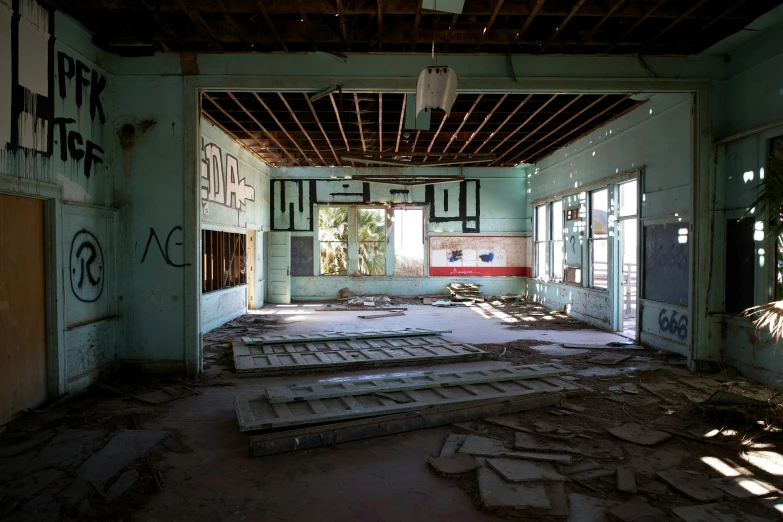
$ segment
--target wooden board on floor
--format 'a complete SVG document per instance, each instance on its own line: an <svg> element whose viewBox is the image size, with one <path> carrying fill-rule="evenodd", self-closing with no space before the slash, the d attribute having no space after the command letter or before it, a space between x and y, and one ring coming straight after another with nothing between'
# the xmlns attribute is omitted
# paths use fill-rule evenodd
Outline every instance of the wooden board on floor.
<svg viewBox="0 0 783 522"><path fill-rule="evenodd" d="M577 385L555 378L541 379L480 383L443 388L419 388L381 395L347 395L338 397L285 403L271 403L267 397L235 397L235 404L240 431L248 431L314 424L393 414L442 406L496 399L513 399L544 394L556 394L581 388ZM393 399L394 394L399 394L399 400Z"/></svg>
<svg viewBox="0 0 783 522"><path fill-rule="evenodd" d="M431 337L419 337L384 339L372 339L348 341L298 342L264 345L244 345L246 349L242 348L242 343L234 343L234 355L263 355L317 352L326 352L356 349L387 348L454 344L442 338L433 336Z"/></svg>
<svg viewBox="0 0 783 522"><path fill-rule="evenodd" d="M350 379L337 382L318 382L307 384L297 384L286 386L272 386L267 388L266 395L270 403L278 403L330 398L339 396L369 394L379 392L386 393L426 387L446 387L482 383L543 378L567 374L573 371L561 364L549 363L497 368L479 369L453 372L439 371L420 373L413 372L409 375L386 377Z"/></svg>
<svg viewBox="0 0 783 522"><path fill-rule="evenodd" d="M242 339L245 344L252 345L277 344L295 342L310 342L344 340L406 337L437 336L447 333L451 333L451 330L435 330L419 328L409 328L401 330L381 330L349 331L331 332L311 334L294 335L272 336L244 337Z"/></svg>
<svg viewBox="0 0 783 522"><path fill-rule="evenodd" d="M44 204L42 200L0 194L0 362L0 427L28 408L35 408L47 400L46 295Z"/></svg>
<svg viewBox="0 0 783 522"><path fill-rule="evenodd" d="M491 357L487 352L466 344L445 344L426 346L417 346L382 348L352 349L324 352L317 351L313 352L277 354L268 355L262 354L252 355L248 346L241 343L233 343L235 369L238 376L262 376L303 371L339 371L367 367L381 367L420 364L473 361Z"/></svg>

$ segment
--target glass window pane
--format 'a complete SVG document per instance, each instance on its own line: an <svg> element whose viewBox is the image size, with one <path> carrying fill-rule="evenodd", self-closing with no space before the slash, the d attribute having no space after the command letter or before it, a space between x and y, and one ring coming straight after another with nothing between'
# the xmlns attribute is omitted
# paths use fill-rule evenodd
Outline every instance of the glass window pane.
<svg viewBox="0 0 783 522"><path fill-rule="evenodd" d="M541 205L536 208L536 241L542 241L546 239L546 209L545 205Z"/></svg>
<svg viewBox="0 0 783 522"><path fill-rule="evenodd" d="M620 217L637 215L637 186L638 188L637 180L634 180L620 185Z"/></svg>
<svg viewBox="0 0 783 522"><path fill-rule="evenodd" d="M320 275L347 275L347 264L348 250L347 246L348 234L348 209L344 207L319 207L319 228L318 232L320 245Z"/></svg>
<svg viewBox="0 0 783 522"><path fill-rule="evenodd" d="M395 209L393 226L394 230L394 248L395 262L394 275L412 277L423 276L424 270L423 217L423 209Z"/></svg>
<svg viewBox="0 0 783 522"><path fill-rule="evenodd" d="M546 242L537 242L536 247L537 277L542 278L546 276Z"/></svg>
<svg viewBox="0 0 783 522"><path fill-rule="evenodd" d="M563 277L564 260L563 243L562 241L554 241L552 244L552 277L558 281L562 281Z"/></svg>
<svg viewBox="0 0 783 522"><path fill-rule="evenodd" d="M607 281L608 275L608 241L605 239L597 239L592 241L591 258L591 275L592 287L603 289L608 289Z"/></svg>
<svg viewBox="0 0 783 522"><path fill-rule="evenodd" d="M358 272L362 275L385 275L386 269L386 211L382 209L358 209L357 216L358 256Z"/></svg>
<svg viewBox="0 0 783 522"><path fill-rule="evenodd" d="M551 238L556 241L562 240L563 234L563 205L562 200L551 203Z"/></svg>
<svg viewBox="0 0 783 522"><path fill-rule="evenodd" d="M608 237L608 189L603 189L591 193L591 224L590 231L591 237L602 238Z"/></svg>

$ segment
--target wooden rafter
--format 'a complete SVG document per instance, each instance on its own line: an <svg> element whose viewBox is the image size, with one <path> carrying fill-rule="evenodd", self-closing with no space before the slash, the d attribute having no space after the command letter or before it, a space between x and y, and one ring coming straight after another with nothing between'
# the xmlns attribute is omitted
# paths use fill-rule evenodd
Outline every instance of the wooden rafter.
<svg viewBox="0 0 783 522"><path fill-rule="evenodd" d="M377 34L379 45L379 50L383 52L383 0L376 0L377 8Z"/></svg>
<svg viewBox="0 0 783 522"><path fill-rule="evenodd" d="M703 25L697 30L689 36L688 41L693 41L695 37L702 33L713 25L717 22L723 19L745 3L748 0L735 0L731 6L711 19L710 21Z"/></svg>
<svg viewBox="0 0 783 522"><path fill-rule="evenodd" d="M444 149L443 154L439 157L439 161L447 151L452 143L454 141L476 107L480 102L483 97L483 94L479 94L471 107L468 112L464 116L462 121L452 136Z"/></svg>
<svg viewBox="0 0 783 522"><path fill-rule="evenodd" d="M278 127L289 140L296 148L300 153L305 160L312 165L314 163L302 149L297 142L284 127L275 115L274 113L255 91L253 94L259 102L269 114L272 118ZM232 93L232 97L239 104L238 100L235 99ZM243 107L242 107L245 112L249 112Z"/></svg>
<svg viewBox="0 0 783 522"><path fill-rule="evenodd" d="M586 106L567 120L538 140L516 155L510 162L513 164L528 151L574 120L599 103L607 97L607 95L602 95Z"/></svg>
<svg viewBox="0 0 783 522"><path fill-rule="evenodd" d="M223 125L213 116L209 112L202 108L202 114L208 122L221 129L225 134L229 136L235 135ZM272 166L268 158L264 158L261 154L248 146L249 145L244 144L243 146L262 161L266 165ZM267 153L271 154L268 147L262 146L261 148L267 151ZM258 140L254 140L261 146L263 143Z"/></svg>
<svg viewBox="0 0 783 522"><path fill-rule="evenodd" d="M417 130L416 136L414 140L414 142L411 149L411 152L414 152L416 148L418 140L420 136L421 132L421 130Z"/></svg>
<svg viewBox="0 0 783 522"><path fill-rule="evenodd" d="M677 25L684 19L707 2L707 0L700 0L684 12L678 17L669 24L662 30L651 39L651 41L655 41L665 34Z"/></svg>
<svg viewBox="0 0 783 522"><path fill-rule="evenodd" d="M515 108L506 118L495 130L474 152L478 153L505 125L526 103L534 95L528 94Z"/></svg>
<svg viewBox="0 0 783 522"><path fill-rule="evenodd" d="M305 23L305 26L310 39L311 49L316 51L317 47L315 42L313 30L303 4L303 0L297 0L297 5L301 20Z"/></svg>
<svg viewBox="0 0 783 522"><path fill-rule="evenodd" d="M313 116L331 151L334 156L338 166L342 166L340 160L328 136L323 127L315 109L310 98L307 93L302 93L311 111Z"/></svg>
<svg viewBox="0 0 783 522"><path fill-rule="evenodd" d="M399 152L399 146L402 133L403 126L405 114L407 99L407 93L403 94L403 99L401 113L398 130L397 138L395 148L395 152Z"/></svg>
<svg viewBox="0 0 783 522"><path fill-rule="evenodd" d="M505 0L496 0L495 8L494 9L487 24L484 28L482 34L476 47L475 52L479 51L487 34L490 30ZM456 20L456 14L455 17Z"/></svg>
<svg viewBox="0 0 783 522"><path fill-rule="evenodd" d="M518 126L499 143L490 151L494 152L528 123L542 110L550 103L557 98L558 94L554 94L540 106L522 123Z"/></svg>
<svg viewBox="0 0 783 522"><path fill-rule="evenodd" d="M269 30L278 44L284 52L288 51L287 45L285 43L279 36L276 30L275 25L271 19L265 4L263 0L255 0L256 4L262 15Z"/></svg>
<svg viewBox="0 0 783 522"><path fill-rule="evenodd" d="M229 113L218 104L216 100L211 97L206 93L202 95L209 101L251 138L258 142L261 148L268 148L256 138L238 121ZM299 164L295 159L265 128L262 124L250 115L261 129L264 134L284 153L295 163ZM228 93L235 101L237 101L233 95L234 94Z"/></svg>
<svg viewBox="0 0 783 522"><path fill-rule="evenodd" d="M584 3L587 0L578 0L574 7L570 10L568 14L564 20L556 29L553 33L542 46L539 52L543 53L548 47L557 37L562 32L565 27Z"/></svg>
<svg viewBox="0 0 783 522"><path fill-rule="evenodd" d="M330 100L332 105L337 119L338 125L346 146L346 150L350 152L350 146L345 133L342 123L340 115L340 111L338 109L332 93L329 94Z"/></svg>
<svg viewBox="0 0 783 522"><path fill-rule="evenodd" d="M414 27L413 31L412 40L412 46L411 50L414 52L416 51L416 46L418 42L419 35L421 14L422 8L422 0L418 0L415 15Z"/></svg>
<svg viewBox="0 0 783 522"><path fill-rule="evenodd" d="M301 165L300 161L293 156L282 144L280 141L275 138L273 134L264 127L255 117L251 112L246 109L233 93L229 92L228 94L232 99L259 127L266 136L281 149L281 151L289 157L292 161L298 165ZM238 124L233 118L230 118Z"/></svg>
<svg viewBox="0 0 783 522"><path fill-rule="evenodd" d="M293 119L310 144L313 149L320 159L323 164L326 165L326 160L322 155L320 151L311 138L308 132L303 126L293 110L284 96L281 92L277 92L278 95L288 110ZM308 161L312 164L313 163L308 157ZM255 93L256 97L259 96Z"/></svg>
<svg viewBox="0 0 783 522"><path fill-rule="evenodd" d="M517 147L549 123L566 109L582 97L584 95L579 94L554 113L537 127L526 135L516 143L510 147L493 162L494 163L499 161Z"/></svg>
<svg viewBox="0 0 783 522"><path fill-rule="evenodd" d="M428 154L430 152L435 142L445 123L448 118L449 114L444 113L443 118L440 123L427 149ZM426 160L428 156L425 156L423 161L427 161ZM455 101L457 96L455 95Z"/></svg>
<svg viewBox="0 0 783 522"><path fill-rule="evenodd" d="M234 29L245 46L247 50L252 50L252 46L250 41L249 41L244 33L244 30L235 22L233 18L230 14L222 0L215 0L224 18Z"/></svg>
<svg viewBox="0 0 783 522"><path fill-rule="evenodd" d="M527 16L523 25L519 32L515 36L511 43L512 46L518 39L523 38L526 32L540 11L543 5L546 0L537 0L535 5L528 16Z"/></svg>
<svg viewBox="0 0 783 522"><path fill-rule="evenodd" d="M361 112L357 93L353 94L354 99L355 111L357 118L358 123L361 142L362 146L362 150L366 152L367 149L363 131Z"/></svg>
<svg viewBox="0 0 783 522"><path fill-rule="evenodd" d="M452 17L449 27L445 42L444 49L447 52L449 48L449 44L453 36L456 25L459 15L457 12Z"/></svg>
<svg viewBox="0 0 783 522"><path fill-rule="evenodd" d="M177 34L159 15L147 2L146 0L137 0L139 4L143 7L145 12L157 27L180 47L182 47L182 43ZM168 44L159 38L155 39L164 47L164 51L168 52L171 50Z"/></svg>
<svg viewBox="0 0 783 522"><path fill-rule="evenodd" d="M378 150L381 151L383 150L382 145L382 135L383 129L382 120L383 114L382 103L383 105L382 98L382 93L379 93L379 117Z"/></svg>
<svg viewBox="0 0 783 522"><path fill-rule="evenodd" d="M667 0L660 0L658 3L647 11L632 24L626 31L621 38L627 37L648 18L658 10ZM618 45L617 43L613 43L605 50L608 52Z"/></svg>
<svg viewBox="0 0 783 522"><path fill-rule="evenodd" d="M338 17L342 35L343 40L345 43L347 53L350 52L350 43L348 39L346 27L345 17L343 5L342 0L336 0L337 10Z"/></svg>
<svg viewBox="0 0 783 522"><path fill-rule="evenodd" d="M524 162L528 163L533 157L544 157L543 152L554 147L558 143L559 143L567 137L573 134L585 126L630 98L630 93L614 103L571 130L553 142L544 149L543 149L536 155L527 158Z"/></svg>
<svg viewBox="0 0 783 522"><path fill-rule="evenodd" d="M617 0L607 12L601 19L585 36L580 39L579 45L591 39L600 28L627 0Z"/></svg>
<svg viewBox="0 0 783 522"><path fill-rule="evenodd" d="M462 153L464 149L468 146L473 139L489 120L493 116L495 112L508 96L508 94L504 94L494 107L491 110L484 119L476 130L472 133L470 137L463 145L460 149L458 153Z"/></svg>

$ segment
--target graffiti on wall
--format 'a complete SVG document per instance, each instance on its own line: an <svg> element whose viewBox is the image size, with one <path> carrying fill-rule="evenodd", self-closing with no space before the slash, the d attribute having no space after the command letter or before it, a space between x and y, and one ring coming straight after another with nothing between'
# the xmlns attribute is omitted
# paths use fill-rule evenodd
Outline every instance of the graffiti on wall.
<svg viewBox="0 0 783 522"><path fill-rule="evenodd" d="M95 123L96 117L101 124L105 124L106 119L101 96L107 85L106 77L79 60L75 60L63 52L57 52L58 75L58 92L63 101L73 100L78 110L88 104L90 120ZM53 121L57 133L60 151L60 159L64 162L69 161L82 162L82 170L86 178L90 178L94 165L103 163L103 148L91 140L86 138L78 131L75 118L57 117Z"/></svg>
<svg viewBox="0 0 783 522"><path fill-rule="evenodd" d="M255 189L246 183L246 179L240 177L238 158L230 154L223 153L220 147L213 143L208 143L203 146L204 156L201 161L201 176L202 180L201 194L204 213L208 213L208 203L212 202L238 210L243 212L247 201L255 201Z"/></svg>
<svg viewBox="0 0 783 522"><path fill-rule="evenodd" d="M181 238L182 230L183 230L181 226L174 226L169 232L163 245L162 245L154 228L150 228L150 231L145 248L141 261L142 265L145 261L153 238L165 263L170 266L177 268L179 268L192 265L189 263L177 263L172 260L171 250L173 237L178 232ZM173 245L176 246L182 246L182 242L175 239Z"/></svg>
<svg viewBox="0 0 783 522"><path fill-rule="evenodd" d="M54 13L34 0L18 0L18 11L13 11L0 4L0 148L13 152L21 150L50 157L52 152L54 104L53 89Z"/></svg>
<svg viewBox="0 0 783 522"><path fill-rule="evenodd" d="M685 315L678 315L677 311L672 310L670 316L668 310L662 309L659 314L658 320L660 332L664 334L666 333L677 336L681 340L686 340L688 337L688 317Z"/></svg>
<svg viewBox="0 0 783 522"><path fill-rule="evenodd" d="M104 268L103 252L97 237L86 229L81 229L73 236L70 255L70 281L73 294L80 302L89 303L97 301L102 295L104 284L103 272Z"/></svg>

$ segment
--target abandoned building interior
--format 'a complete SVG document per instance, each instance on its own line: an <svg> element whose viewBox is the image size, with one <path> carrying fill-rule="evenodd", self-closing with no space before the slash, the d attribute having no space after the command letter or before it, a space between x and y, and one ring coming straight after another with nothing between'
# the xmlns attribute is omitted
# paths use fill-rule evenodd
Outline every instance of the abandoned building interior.
<svg viewBox="0 0 783 522"><path fill-rule="evenodd" d="M783 1L768 0L0 0L0 520L277 521L468 521L507 520L749 522L783 520L783 238Z"/></svg>

